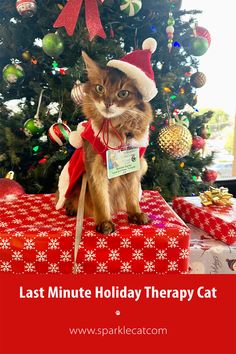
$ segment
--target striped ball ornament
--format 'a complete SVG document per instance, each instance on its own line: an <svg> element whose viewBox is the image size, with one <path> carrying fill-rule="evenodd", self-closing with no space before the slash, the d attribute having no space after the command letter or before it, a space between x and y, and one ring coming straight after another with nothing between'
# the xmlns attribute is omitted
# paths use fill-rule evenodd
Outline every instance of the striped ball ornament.
<svg viewBox="0 0 236 354"><path fill-rule="evenodd" d="M132 16L136 15L140 10L142 6L142 1L140 0L121 0L120 10L126 14L131 17Z"/></svg>
<svg viewBox="0 0 236 354"><path fill-rule="evenodd" d="M81 84L81 83L78 79L72 89L71 93L71 97L75 104L79 106L80 105L81 105L83 101L83 97L85 96L85 92L84 94L83 89L84 84Z"/></svg>
<svg viewBox="0 0 236 354"><path fill-rule="evenodd" d="M48 136L52 142L56 143L60 146L61 146L66 142L69 140L69 134L71 131L69 127L66 124L62 123L55 123L50 127L48 132Z"/></svg>

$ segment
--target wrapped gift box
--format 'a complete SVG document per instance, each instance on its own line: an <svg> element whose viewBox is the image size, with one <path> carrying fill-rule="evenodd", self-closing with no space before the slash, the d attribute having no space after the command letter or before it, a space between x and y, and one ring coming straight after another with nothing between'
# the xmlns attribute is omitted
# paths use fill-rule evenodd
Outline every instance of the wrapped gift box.
<svg viewBox="0 0 236 354"><path fill-rule="evenodd" d="M222 242L213 238L205 232L198 228L187 223L191 231L190 242L190 274L236 274L236 245L229 246Z"/></svg>
<svg viewBox="0 0 236 354"><path fill-rule="evenodd" d="M178 197L173 200L173 208L182 219L187 222L205 231L216 239L220 240L229 245L236 243L236 199L233 199L233 206L215 206L217 205L204 206L202 205L199 197Z"/></svg>
<svg viewBox="0 0 236 354"><path fill-rule="evenodd" d="M143 211L147 213L152 221L150 225L136 226L127 223L127 215L122 212L114 216L113 220L116 225L116 231L109 235L103 235L96 232L94 220L90 217L84 220L83 232L77 259L76 272L81 273L136 273L155 273L159 274L172 273L187 273L189 265L189 240L190 232L188 228L158 193L153 191L144 191L141 206ZM26 273L71 273L73 266L73 254L75 227L75 218L66 216L64 210L55 211L54 195L24 195L13 201L0 201L0 208L1 217L0 226L0 268L1 272Z"/></svg>

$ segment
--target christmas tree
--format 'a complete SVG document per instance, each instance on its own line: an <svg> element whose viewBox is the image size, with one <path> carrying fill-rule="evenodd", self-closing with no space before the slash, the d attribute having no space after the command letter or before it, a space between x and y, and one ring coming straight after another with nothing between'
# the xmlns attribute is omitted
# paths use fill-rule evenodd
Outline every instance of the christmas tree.
<svg viewBox="0 0 236 354"><path fill-rule="evenodd" d="M21 0L15 1L2 0L0 6L0 68L2 72L0 106L0 177L4 177L9 170L13 170L17 181L24 186L27 193L50 193L56 190L58 176L62 168L74 151L68 140L69 128L74 131L78 123L84 119L81 108L82 94L82 86L77 80L85 83L86 77L81 53L82 49L103 66L110 59L114 58L118 59L133 49L141 48L143 40L149 37L155 38L158 44L156 52L152 55L152 62L159 94L151 102L154 113L154 120L150 128L150 144L146 153L149 169L143 181L144 188L158 189L165 198L169 199L176 195L192 195L205 188L204 182L213 182L204 170L212 161L212 156L203 157L205 140L208 136L207 123L213 113L209 112L199 115L197 107L197 89L204 85L206 78L204 74L198 71L199 57L207 51L211 40L209 32L203 27L197 25L196 18L200 11L186 11L181 8L181 0L140 0L132 1L126 0L116 1L112 0L84 2L78 1L76 7L81 3L81 9L71 9L71 1L35 0ZM9 101L18 99L18 109L12 109ZM64 13L66 22L66 30L60 22ZM75 15L75 29L71 16Z"/></svg>

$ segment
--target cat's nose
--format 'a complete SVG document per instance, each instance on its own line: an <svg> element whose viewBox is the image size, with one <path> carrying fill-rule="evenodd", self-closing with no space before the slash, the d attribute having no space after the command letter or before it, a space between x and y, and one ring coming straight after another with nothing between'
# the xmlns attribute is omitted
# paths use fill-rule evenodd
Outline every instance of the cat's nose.
<svg viewBox="0 0 236 354"><path fill-rule="evenodd" d="M105 99L104 102L106 108L108 108L112 106L113 102L112 103L111 99Z"/></svg>

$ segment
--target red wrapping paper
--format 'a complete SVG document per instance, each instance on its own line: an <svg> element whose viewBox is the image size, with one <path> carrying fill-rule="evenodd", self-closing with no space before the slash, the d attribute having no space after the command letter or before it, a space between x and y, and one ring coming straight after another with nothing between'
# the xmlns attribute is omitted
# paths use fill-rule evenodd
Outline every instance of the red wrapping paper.
<svg viewBox="0 0 236 354"><path fill-rule="evenodd" d="M112 218L116 226L116 232L110 235L103 235L96 232L94 220L90 218L85 219L84 223L83 232L77 259L77 272L86 274L93 273L139 274L146 273L164 274L169 273L184 273L188 272L189 254L189 240L190 232L188 228L158 193L153 191L144 191L141 206L143 211L147 213L153 222L149 225L140 226L128 224L126 213L121 212ZM64 210L55 211L54 195L24 195L13 201L0 201L0 208L1 217L0 226L0 271L18 273L44 273L48 274L55 273L71 273L73 266L73 252L75 229L75 218L66 216Z"/></svg>
<svg viewBox="0 0 236 354"><path fill-rule="evenodd" d="M197 227L205 231L216 239L220 240L229 245L236 244L236 199L233 199L233 206L215 206L217 205L204 206L202 205L199 197L180 197L174 199L173 204L173 208L177 213L184 221L188 222Z"/></svg>

